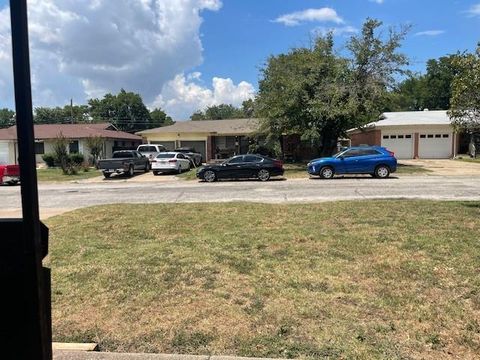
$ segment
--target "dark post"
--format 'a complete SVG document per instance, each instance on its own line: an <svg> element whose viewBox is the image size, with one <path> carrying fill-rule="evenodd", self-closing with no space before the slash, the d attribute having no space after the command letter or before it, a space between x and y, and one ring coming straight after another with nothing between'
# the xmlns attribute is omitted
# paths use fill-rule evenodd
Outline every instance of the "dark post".
<svg viewBox="0 0 480 360"><path fill-rule="evenodd" d="M48 251L48 229L40 223L34 140L29 54L27 11L26 0L10 0L12 38L12 45L15 97L21 185L23 219L0 220L0 281L2 285L2 297L0 339L2 343L2 357L10 359L35 359L46 360L51 359L51 330L50 271L42 267L42 261Z"/></svg>

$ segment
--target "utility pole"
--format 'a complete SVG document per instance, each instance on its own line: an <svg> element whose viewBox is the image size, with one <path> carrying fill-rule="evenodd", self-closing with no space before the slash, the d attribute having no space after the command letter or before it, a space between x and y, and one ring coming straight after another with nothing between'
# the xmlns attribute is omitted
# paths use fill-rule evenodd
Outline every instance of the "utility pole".
<svg viewBox="0 0 480 360"><path fill-rule="evenodd" d="M51 323L50 270L43 267L42 261L48 254L48 229L40 222L35 154L29 51L27 9L27 0L10 0L10 6L12 41L12 52L16 116L21 184L22 219L0 219L0 282L2 286L2 304L0 308L0 345L2 349L2 358L24 360L50 360L52 356L51 341Z"/></svg>
<svg viewBox="0 0 480 360"><path fill-rule="evenodd" d="M71 120L71 124L75 123L74 122L73 113L73 98L71 98L70 103L70 110Z"/></svg>

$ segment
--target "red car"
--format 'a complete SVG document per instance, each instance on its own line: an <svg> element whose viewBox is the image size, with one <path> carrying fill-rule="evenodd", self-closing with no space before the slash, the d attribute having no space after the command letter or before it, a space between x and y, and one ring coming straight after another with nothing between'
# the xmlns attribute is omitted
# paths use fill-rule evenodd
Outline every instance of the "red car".
<svg viewBox="0 0 480 360"><path fill-rule="evenodd" d="M9 165L4 163L0 163L0 185L3 184L9 184L14 185L20 182L20 172L19 165Z"/></svg>

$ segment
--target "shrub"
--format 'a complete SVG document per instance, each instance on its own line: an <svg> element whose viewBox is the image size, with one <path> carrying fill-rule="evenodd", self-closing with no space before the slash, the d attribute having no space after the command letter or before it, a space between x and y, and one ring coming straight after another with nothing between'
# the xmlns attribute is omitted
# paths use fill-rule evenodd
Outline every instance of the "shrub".
<svg viewBox="0 0 480 360"><path fill-rule="evenodd" d="M79 166L83 164L85 161L84 155L80 153L70 153L68 157L68 161L70 164Z"/></svg>
<svg viewBox="0 0 480 360"><path fill-rule="evenodd" d="M42 157L43 160L49 168L54 167L56 162L55 155L51 153L47 153L48 154L44 154Z"/></svg>

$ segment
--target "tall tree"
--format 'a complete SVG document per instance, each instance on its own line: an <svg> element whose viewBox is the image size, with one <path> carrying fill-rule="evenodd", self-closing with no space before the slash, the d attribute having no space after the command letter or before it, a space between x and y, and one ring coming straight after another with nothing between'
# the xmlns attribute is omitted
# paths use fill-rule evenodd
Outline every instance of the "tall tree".
<svg viewBox="0 0 480 360"><path fill-rule="evenodd" d="M151 120L149 127L152 128L161 127L171 125L175 123L171 117L167 115L164 111L158 108L156 108L150 112L150 116Z"/></svg>
<svg viewBox="0 0 480 360"><path fill-rule="evenodd" d="M398 51L409 29L408 27L402 28L398 31L392 28L389 29L387 37L383 37L380 29L383 23L374 19L367 19L363 26L361 33L357 36L353 36L346 46L352 55L351 64L352 75L350 87L353 93L356 108L355 115L360 125L372 121L380 116L388 100L388 91L394 89L397 82L397 76L406 74L405 66L408 65L408 58Z"/></svg>
<svg viewBox="0 0 480 360"><path fill-rule="evenodd" d="M4 108L0 109L0 128L3 128L11 126L15 124L15 112L7 108Z"/></svg>
<svg viewBox="0 0 480 360"><path fill-rule="evenodd" d="M449 114L455 127L459 130L474 132L480 132L480 42L475 53L465 55L456 59L455 64L461 71L455 77L452 83L452 92L451 107Z"/></svg>
<svg viewBox="0 0 480 360"><path fill-rule="evenodd" d="M134 132L146 129L150 127L149 125L151 121L150 113L144 104L140 95L132 92L126 92L123 88L117 95L115 95L108 93L101 99L90 99L88 103L90 115L97 121L107 121L113 123L118 129L129 132Z"/></svg>
<svg viewBox="0 0 480 360"><path fill-rule="evenodd" d="M375 20L368 19L364 25L361 34L351 38L346 48L350 51L350 57L342 57L335 52L332 34L317 38L313 47L294 49L288 53L270 57L266 66L262 71L262 78L259 84L259 93L256 100L258 112L263 119L262 130L271 143L276 142L282 134L300 134L302 139L316 145L323 154L332 153L338 138L345 135L346 130L365 124L379 117L385 105L389 88L395 83L395 75L403 72L403 66L408 63L405 56L397 52L406 30L397 31L391 30L385 40L377 33L381 23Z"/></svg>

